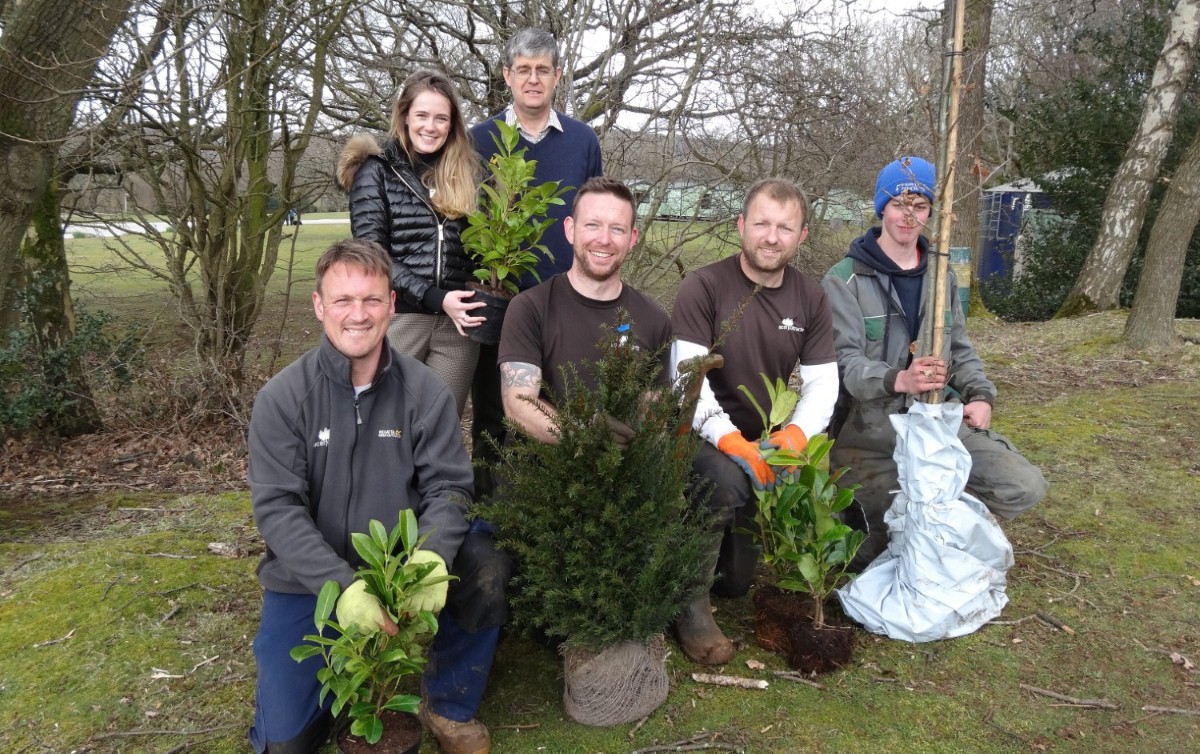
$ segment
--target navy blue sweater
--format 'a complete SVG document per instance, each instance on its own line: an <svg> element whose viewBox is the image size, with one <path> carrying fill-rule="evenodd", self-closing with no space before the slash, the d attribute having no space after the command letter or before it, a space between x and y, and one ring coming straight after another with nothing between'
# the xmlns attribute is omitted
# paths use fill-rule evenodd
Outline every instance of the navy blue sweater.
<svg viewBox="0 0 1200 754"><path fill-rule="evenodd" d="M551 206L547 216L557 220L543 235L542 242L553 255L553 260L543 258L536 267L541 280L545 281L554 275L570 269L573 258L573 251L564 234L563 220L571 214L576 191L588 178L602 175L602 163L599 142L593 130L585 124L558 112L558 118L563 128L562 132L552 129L535 145L522 136L518 148L527 148L526 159L536 160L535 183L559 180L561 186L571 188L562 197L564 204L560 206ZM504 111L471 128L475 144L485 162L498 150L492 136L499 133L495 122L504 120ZM532 276L527 276L518 283L522 291L538 283Z"/></svg>

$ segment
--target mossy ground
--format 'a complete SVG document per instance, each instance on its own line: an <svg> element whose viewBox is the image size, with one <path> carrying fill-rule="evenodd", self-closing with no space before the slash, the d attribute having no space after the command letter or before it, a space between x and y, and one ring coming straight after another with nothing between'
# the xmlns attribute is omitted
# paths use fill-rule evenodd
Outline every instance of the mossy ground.
<svg viewBox="0 0 1200 754"><path fill-rule="evenodd" d="M596 730L573 723L562 712L560 661L552 650L514 636L505 637L481 717L492 727L496 752L616 753L691 739L735 744L747 752L1186 752L1200 750L1200 717L1144 710L1149 706L1200 711L1200 674L1184 662L1200 663L1200 559L1195 548L1200 517L1200 421L1196 347L1148 358L1125 353L1110 338L1123 321L1117 313L1074 325L1063 320L1035 326L979 323L976 339L1004 392L995 423L1044 469L1053 486L1046 503L1006 527L1018 554L1009 576L1009 605L1000 621L962 639L915 646L865 635L853 666L821 678L822 690L774 677L786 664L754 646L749 599L717 601L719 621L741 648L728 673L771 680L767 691L715 688L692 681L693 666L676 651L668 660L674 688L666 704L643 724ZM9 655L0 672L0 750L15 752L242 752L251 715L254 668L251 649L260 592L254 577L256 537L245 492L218 496L116 496L88 499L7 500L0 510L0 642ZM1079 708L1023 690L1022 684L1080 698L1101 698L1118 706L1113 710ZM250 555L232 560L208 552L208 542L238 543ZM1074 635L1055 629L1035 616L1041 611L1072 627ZM765 662L765 671L746 668L748 658Z"/></svg>

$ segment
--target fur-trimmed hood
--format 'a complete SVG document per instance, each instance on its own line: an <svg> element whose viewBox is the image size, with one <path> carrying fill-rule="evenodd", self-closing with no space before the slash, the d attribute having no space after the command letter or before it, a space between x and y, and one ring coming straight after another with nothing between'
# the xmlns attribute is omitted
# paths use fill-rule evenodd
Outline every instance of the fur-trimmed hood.
<svg viewBox="0 0 1200 754"><path fill-rule="evenodd" d="M353 184L355 174L369 156L382 156L384 151L373 136L366 134L357 134L352 137L342 151L339 157L335 175L337 184L341 187L343 191L349 192Z"/></svg>

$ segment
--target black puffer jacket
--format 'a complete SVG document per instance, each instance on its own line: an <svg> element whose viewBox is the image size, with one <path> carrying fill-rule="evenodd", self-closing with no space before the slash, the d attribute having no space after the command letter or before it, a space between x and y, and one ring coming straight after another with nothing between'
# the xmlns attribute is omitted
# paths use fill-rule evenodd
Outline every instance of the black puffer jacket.
<svg viewBox="0 0 1200 754"><path fill-rule="evenodd" d="M440 313L448 290L462 290L473 277L475 266L463 249L459 234L466 225L465 218L448 219L436 212L430 202L429 191L422 183L398 142L390 139L382 150L371 136L359 135L352 138L340 156L337 172L338 183L348 194L353 237L374 240L387 249L392 259L392 285L397 293L396 312Z"/></svg>

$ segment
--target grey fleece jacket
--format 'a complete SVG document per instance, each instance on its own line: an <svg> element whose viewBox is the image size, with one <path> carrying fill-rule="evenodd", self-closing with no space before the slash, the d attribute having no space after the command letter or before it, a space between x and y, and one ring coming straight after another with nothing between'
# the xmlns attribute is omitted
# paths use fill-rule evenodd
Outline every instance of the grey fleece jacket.
<svg viewBox="0 0 1200 754"><path fill-rule="evenodd" d="M848 256L829 269L822 282L832 309L835 348L837 353L842 393L831 428L832 434L843 425L869 435L878 432L889 437L892 433L888 417L911 404L912 397L895 391L896 375L909 364L909 339L900 304L886 271L870 266L860 259ZM944 315L946 334L942 356L948 366L949 384L965 402L975 400L996 401L996 388L984 373L983 365L967 335L954 273L949 271L948 296L950 308ZM838 432L839 445L850 442ZM921 317L925 316L923 299Z"/></svg>
<svg viewBox="0 0 1200 754"><path fill-rule="evenodd" d="M337 580L344 590L353 580L355 568L362 563L351 543L351 533L366 532L372 518L392 529L402 509L415 510L421 536L428 535L423 547L440 555L450 567L467 530L466 512L473 492L473 472L462 438L455 402L446 384L424 365L391 349L385 339L380 368L370 387L356 397L349 361L323 335L321 343L272 378L256 397L249 432L249 478L255 519L267 547L257 571L263 588L284 593L318 593L327 580Z"/></svg>

